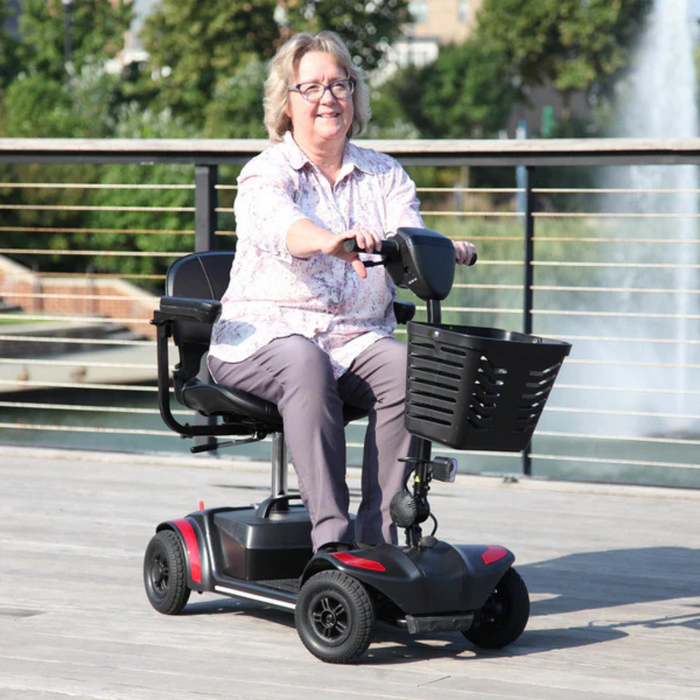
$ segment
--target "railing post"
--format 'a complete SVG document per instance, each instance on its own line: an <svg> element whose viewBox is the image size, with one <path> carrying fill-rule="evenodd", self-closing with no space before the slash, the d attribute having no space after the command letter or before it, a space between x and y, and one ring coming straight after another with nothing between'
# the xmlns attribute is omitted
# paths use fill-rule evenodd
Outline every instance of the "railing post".
<svg viewBox="0 0 700 700"><path fill-rule="evenodd" d="M523 330L524 334L531 334L533 330L534 276L534 238L535 234L534 223L534 202L533 187L535 166L527 166L525 170L525 213L524 222L525 226L524 267L524 285ZM529 442L522 454L522 474L529 477L532 473L531 444Z"/></svg>
<svg viewBox="0 0 700 700"><path fill-rule="evenodd" d="M217 193L216 189L218 170L217 165L195 165L195 235L194 248L195 252L202 252L216 249L215 234L217 227Z"/></svg>
<svg viewBox="0 0 700 700"><path fill-rule="evenodd" d="M194 252L204 252L216 249L215 234L217 227L217 193L216 189L218 170L217 165L195 165L195 229ZM205 417L198 414L195 417L195 425L216 425L216 417ZM195 446L212 445L217 441L212 437L198 437L194 439ZM206 382L211 381L207 368L203 367L199 375L200 380ZM206 454L216 456L219 451L212 450Z"/></svg>
<svg viewBox="0 0 700 700"><path fill-rule="evenodd" d="M532 188L535 167L527 165L525 181L525 216L524 220L525 228L524 269L524 307L523 332L531 335L533 328L533 320L532 315L534 296L533 288L534 280L534 269L533 265L534 257L534 217L533 213L534 205L534 198Z"/></svg>

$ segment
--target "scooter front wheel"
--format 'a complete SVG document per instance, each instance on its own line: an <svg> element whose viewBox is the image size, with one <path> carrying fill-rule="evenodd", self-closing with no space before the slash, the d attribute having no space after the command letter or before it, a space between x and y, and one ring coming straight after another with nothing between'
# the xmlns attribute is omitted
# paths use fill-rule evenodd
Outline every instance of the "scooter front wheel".
<svg viewBox="0 0 700 700"><path fill-rule="evenodd" d="M177 614L183 609L189 599L190 591L187 585L187 572L184 554L179 538L175 533L169 530L165 530L158 533L151 539L145 553L143 568L144 584L149 601L156 610L164 614Z"/></svg>
<svg viewBox="0 0 700 700"><path fill-rule="evenodd" d="M375 621L374 605L366 589L359 581L339 571L331 570L321 572L313 576L302 586L298 599L295 612L296 627L302 642L311 653L323 661L331 663L351 663L359 659L369 646L373 633Z"/></svg>
<svg viewBox="0 0 700 700"><path fill-rule="evenodd" d="M490 649L500 649L512 643L519 638L524 630L529 618L530 604L527 588L523 580L515 569L511 568L502 577L484 606L480 611L474 626L463 634L469 641L478 646Z"/></svg>

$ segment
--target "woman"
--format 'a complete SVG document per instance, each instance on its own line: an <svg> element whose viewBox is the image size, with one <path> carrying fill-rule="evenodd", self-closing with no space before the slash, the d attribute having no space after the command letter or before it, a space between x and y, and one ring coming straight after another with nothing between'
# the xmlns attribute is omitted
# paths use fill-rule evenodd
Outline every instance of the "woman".
<svg viewBox="0 0 700 700"><path fill-rule="evenodd" d="M367 545L397 541L388 511L392 496L402 488L406 466L397 459L412 455L412 439L404 427L406 346L390 336L397 325L392 309L396 290L381 266L367 269L357 253L345 253L342 242L353 237L368 254L381 249L383 235L402 226L423 227L414 185L394 158L353 145L348 138L361 133L369 118L368 89L342 41L330 31L318 35L300 34L289 40L274 57L265 87L265 122L273 145L248 163L241 172L235 205L238 241L230 285L222 300L222 313L213 330L209 364L215 382L242 389L276 404L283 419L289 452L296 471L302 499L311 516L313 548L339 549L350 545L343 409L344 402L370 411L363 458L362 497L355 524L355 539ZM475 252L471 244L456 245L457 261L467 263Z"/></svg>

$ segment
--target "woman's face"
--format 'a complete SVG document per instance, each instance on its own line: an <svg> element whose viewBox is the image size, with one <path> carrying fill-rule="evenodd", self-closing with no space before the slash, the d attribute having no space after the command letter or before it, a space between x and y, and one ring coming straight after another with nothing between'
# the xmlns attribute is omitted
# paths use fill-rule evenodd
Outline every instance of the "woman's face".
<svg viewBox="0 0 700 700"><path fill-rule="evenodd" d="M294 138L301 147L317 151L343 143L353 121L354 111L352 96L340 100L333 96L330 90L326 90L319 102L307 102L298 91L289 92L287 114L292 121ZM348 77L345 71L337 65L335 57L330 53L315 51L305 54L300 60L293 84L316 82L326 85Z"/></svg>

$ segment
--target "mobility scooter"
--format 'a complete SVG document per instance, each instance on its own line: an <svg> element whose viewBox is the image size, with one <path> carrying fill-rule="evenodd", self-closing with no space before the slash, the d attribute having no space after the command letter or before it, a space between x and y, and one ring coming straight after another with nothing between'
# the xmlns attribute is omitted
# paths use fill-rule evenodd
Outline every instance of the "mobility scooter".
<svg viewBox="0 0 700 700"><path fill-rule="evenodd" d="M431 456L432 440L462 450L521 451L528 444L570 344L502 330L441 324L440 303L451 291L455 268L454 246L448 238L428 229L402 228L384 241L381 253L366 264L382 264L396 285L408 289L427 303L428 322L413 322L414 304L398 303L395 309L399 322L408 322L406 426L420 441L417 456L408 461L406 487L392 498L392 521L405 532L405 544L312 553L309 514L287 487L287 462L282 421L276 406L251 395L210 383L202 362L207 353L212 325L221 311L220 299L227 285L234 253L226 252L193 253L175 262L167 272L166 291L153 320L157 330L159 405L164 422L183 437L208 439L190 449L199 452L272 436L272 494L256 506L208 508L159 524L144 556L144 582L149 601L158 612L176 615L186 605L191 591L217 593L293 612L299 636L309 651L324 662L349 663L357 661L370 645L376 620L396 625L414 634L460 632L474 645L499 649L517 640L529 618L529 596L524 582L513 567L514 555L501 545L451 545L434 537L437 524L427 500L432 479L453 482L457 469L456 459ZM180 352L172 380L176 401L206 417L206 423L182 424L172 414L168 350L170 336ZM346 421L362 418L363 412L346 405ZM430 520L434 524L429 535L421 527ZM241 438L217 443L218 436Z"/></svg>

